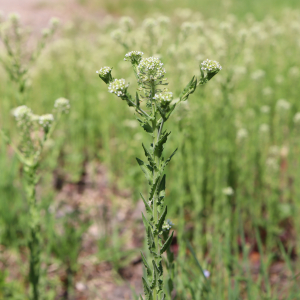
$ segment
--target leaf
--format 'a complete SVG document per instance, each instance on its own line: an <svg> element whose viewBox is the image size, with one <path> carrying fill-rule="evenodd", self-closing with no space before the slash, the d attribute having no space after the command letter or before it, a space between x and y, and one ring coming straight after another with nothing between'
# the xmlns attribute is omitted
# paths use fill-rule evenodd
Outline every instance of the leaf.
<svg viewBox="0 0 300 300"><path fill-rule="evenodd" d="M147 157L148 161L152 168L155 166L155 161L154 161L150 152L144 145L142 142L142 146L144 150L145 156Z"/></svg>
<svg viewBox="0 0 300 300"><path fill-rule="evenodd" d="M158 192L158 197L159 195L160 200L164 198L165 196L165 187L166 179L166 175L164 174L160 182L157 192Z"/></svg>
<svg viewBox="0 0 300 300"><path fill-rule="evenodd" d="M145 176L148 181L149 185L153 184L152 183L152 176L153 168L149 165L145 165L145 163L141 160L138 158L136 158L137 161L145 175Z"/></svg>
<svg viewBox="0 0 300 300"><path fill-rule="evenodd" d="M181 93L179 97L180 97L180 101L186 101L188 99L189 95L193 93L196 89L197 85L197 78L196 80L194 75L191 80L186 86Z"/></svg>
<svg viewBox="0 0 300 300"><path fill-rule="evenodd" d="M142 252L141 251L141 255L143 263L146 269L147 275L147 277L148 281L152 280L152 271L147 261Z"/></svg>
<svg viewBox="0 0 300 300"><path fill-rule="evenodd" d="M149 218L150 218L150 221L153 217L152 216L152 210L148 203L147 202L144 198L142 194L140 194L144 203L145 207L147 213Z"/></svg>
<svg viewBox="0 0 300 300"><path fill-rule="evenodd" d="M146 219L143 213L142 212L142 217L144 225L146 230L148 230L149 224L148 220Z"/></svg>
<svg viewBox="0 0 300 300"><path fill-rule="evenodd" d="M177 147L175 150L171 155L165 162L163 166L163 169L166 167L171 160L172 158L175 154L178 149Z"/></svg>
<svg viewBox="0 0 300 300"><path fill-rule="evenodd" d="M155 177L155 181L153 185L152 183L149 194L149 201L153 201L151 200L155 201L154 197L153 199L158 183L160 178L160 173L158 173L156 179Z"/></svg>
<svg viewBox="0 0 300 300"><path fill-rule="evenodd" d="M147 233L147 239L148 249L151 251L149 252L154 252L155 254L155 244L154 239L150 226L148 226Z"/></svg>
<svg viewBox="0 0 300 300"><path fill-rule="evenodd" d="M151 289L155 289L153 288L158 287L158 279L159 275L158 274L158 270L154 260L152 260L153 268L153 279L151 285Z"/></svg>
<svg viewBox="0 0 300 300"><path fill-rule="evenodd" d="M160 254L162 254L168 249L171 244L173 236L174 230L172 233L168 238L162 247L160 251Z"/></svg>
<svg viewBox="0 0 300 300"><path fill-rule="evenodd" d="M136 109L138 109L140 105L140 102L139 97L137 91L136 94Z"/></svg>
<svg viewBox="0 0 300 300"><path fill-rule="evenodd" d="M142 120L137 118L137 119L139 122L141 127L148 133L152 135L152 134L154 130L150 124L149 122L142 121Z"/></svg>
<svg viewBox="0 0 300 300"><path fill-rule="evenodd" d="M164 144L166 143L168 136L172 133L170 132L164 132L161 136L158 142L155 144L154 151L153 151L155 156L160 158L162 154L164 148Z"/></svg>
<svg viewBox="0 0 300 300"><path fill-rule="evenodd" d="M147 282L144 278L143 276L142 278L143 285L144 289L144 292L146 296L146 297L152 294L151 291L150 287Z"/></svg>
<svg viewBox="0 0 300 300"><path fill-rule="evenodd" d="M167 206L165 206L165 208L159 220L157 226L156 224L157 228L159 234L162 230L162 227L165 220L165 218L167 214Z"/></svg>

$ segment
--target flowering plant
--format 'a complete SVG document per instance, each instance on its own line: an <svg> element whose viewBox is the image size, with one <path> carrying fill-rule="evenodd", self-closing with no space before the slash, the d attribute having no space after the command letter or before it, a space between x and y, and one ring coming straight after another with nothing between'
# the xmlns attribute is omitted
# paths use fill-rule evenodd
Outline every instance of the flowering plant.
<svg viewBox="0 0 300 300"><path fill-rule="evenodd" d="M142 252L142 260L146 269L147 277L142 279L143 283L145 296L147 300L164 300L166 295L163 290L163 276L162 255L166 250L168 254L168 265L172 264L173 257L169 251L173 236L173 232L169 234L172 223L166 220L167 212L167 207L164 202L166 193L165 192L166 176L164 172L165 167L169 164L177 149L173 152L169 158L165 159L163 155L163 151L166 143L171 133L164 129L165 124L179 103L187 100L189 96L196 90L197 86L204 84L208 81L221 70L220 64L214 61L207 60L202 63L200 69L201 75L198 81L194 75L177 99L173 99L173 93L162 87L168 85L165 77L166 71L162 63L159 58L155 57L142 58L143 53L138 51L133 51L125 54L125 61L130 61L132 65L139 87L134 100L128 91L129 84L126 84L125 79L114 79L111 74L112 68L108 67L104 67L97 71L100 77L108 86L109 92L113 93L126 102L129 106L134 107L138 115L137 119L140 125L152 138L152 142L148 148L142 143L147 162L137 158L138 163L144 173L149 185L149 194L147 198L141 195L146 209L147 215L142 215L144 224L146 231L147 243L151 258L150 264Z"/></svg>

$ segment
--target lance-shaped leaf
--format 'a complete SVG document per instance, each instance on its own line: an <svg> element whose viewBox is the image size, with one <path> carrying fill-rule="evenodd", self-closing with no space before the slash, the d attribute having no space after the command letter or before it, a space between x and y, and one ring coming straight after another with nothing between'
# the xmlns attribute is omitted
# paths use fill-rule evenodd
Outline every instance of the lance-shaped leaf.
<svg viewBox="0 0 300 300"><path fill-rule="evenodd" d="M154 161L150 152L144 145L142 142L142 146L144 150L145 155L147 158L149 163L153 168L155 165L155 161Z"/></svg>
<svg viewBox="0 0 300 300"><path fill-rule="evenodd" d="M150 252L154 252L155 254L155 244L154 239L151 228L149 227L151 226L148 226L147 234L147 238L148 250L149 248Z"/></svg>
<svg viewBox="0 0 300 300"><path fill-rule="evenodd" d="M148 282L149 281L153 280L152 279L152 271L147 261L142 252L141 251L141 255L143 263L146 269L147 275Z"/></svg>
<svg viewBox="0 0 300 300"><path fill-rule="evenodd" d="M144 292L148 300L149 295L152 295L151 289L148 283L144 278L143 276L142 279L144 290Z"/></svg>
<svg viewBox="0 0 300 300"><path fill-rule="evenodd" d="M178 149L177 147L175 150L171 155L164 163L162 167L162 170L166 167L171 160L172 158L175 154Z"/></svg>
<svg viewBox="0 0 300 300"><path fill-rule="evenodd" d="M152 214L152 210L148 203L144 198L142 194L140 194L144 203L147 214L150 219L150 221L151 221L153 217Z"/></svg>
<svg viewBox="0 0 300 300"><path fill-rule="evenodd" d="M161 215L160 219L159 220L157 225L156 223L156 229L158 232L157 231L158 235L162 230L162 227L164 223L166 215L167 215L167 206L165 206L165 208L162 214Z"/></svg>
<svg viewBox="0 0 300 300"><path fill-rule="evenodd" d="M158 269L154 260L152 260L153 268L153 279L151 284L151 288L153 289L157 287L159 287L158 278L159 280L159 274Z"/></svg>
<svg viewBox="0 0 300 300"><path fill-rule="evenodd" d="M136 109L138 109L140 105L140 102L139 97L137 91L136 94Z"/></svg>
<svg viewBox="0 0 300 300"><path fill-rule="evenodd" d="M154 196L156 190L159 182L160 177L160 173L157 173L157 175L155 179L155 181L151 186L149 196L149 201L153 201L151 200L155 201Z"/></svg>
<svg viewBox="0 0 300 300"><path fill-rule="evenodd" d="M145 131L151 135L152 135L152 134L154 130L148 121L144 121L138 118L136 119L138 120L140 125Z"/></svg>
<svg viewBox="0 0 300 300"><path fill-rule="evenodd" d="M165 242L160 251L160 254L162 254L168 249L171 244L173 237L173 233L175 232L172 232L172 233Z"/></svg>
<svg viewBox="0 0 300 300"><path fill-rule="evenodd" d="M183 90L179 97L180 97L180 101L186 101L188 99L189 95L193 93L195 90L197 86L197 78L196 80L194 75L191 80L186 86Z"/></svg>
<svg viewBox="0 0 300 300"><path fill-rule="evenodd" d="M143 213L142 212L142 217L143 223L145 227L146 230L148 230L148 227L151 226L148 221L145 217Z"/></svg>
<svg viewBox="0 0 300 300"><path fill-rule="evenodd" d="M136 158L137 161L145 175L145 176L148 181L149 185L153 184L152 183L152 175L153 169L150 165L146 165L143 161L138 158Z"/></svg>
<svg viewBox="0 0 300 300"><path fill-rule="evenodd" d="M172 133L170 132L164 132L161 136L157 143L155 145L154 150L154 154L155 156L160 158L162 154L164 148L164 144L166 143L168 136Z"/></svg>
<svg viewBox="0 0 300 300"><path fill-rule="evenodd" d="M164 174L159 184L159 186L157 190L158 195L160 202L165 196L165 192L166 184L165 186L166 180L166 175Z"/></svg>

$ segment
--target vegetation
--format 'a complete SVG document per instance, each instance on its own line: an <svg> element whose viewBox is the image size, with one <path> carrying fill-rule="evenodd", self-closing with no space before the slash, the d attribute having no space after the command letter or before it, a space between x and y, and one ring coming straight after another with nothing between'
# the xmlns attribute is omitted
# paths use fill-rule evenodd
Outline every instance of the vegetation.
<svg viewBox="0 0 300 300"><path fill-rule="evenodd" d="M45 44L30 64L30 53L18 58L18 69L4 42L0 55L3 65L0 76L0 127L15 145L24 137L11 112L17 105L26 105L39 114L52 110L54 100L62 96L70 100L72 109L64 122L60 123L44 146L45 155L41 154L37 191L41 254L40 299L78 299L84 292L86 299L119 299L111 293L103 294L100 288L89 288L85 258L93 264L107 263L111 267L115 285L127 283L121 270L134 269L133 264L141 259L140 251L145 252L145 259L151 262L151 252L142 243L144 231L140 211L138 220L130 219L126 204L132 212L142 201L140 193L145 194L148 189L135 158L143 155L140 144L149 137L138 128L139 122L132 119L133 107L127 108L111 94L95 75L95 71L105 64L112 67L115 78L124 78L132 90L139 86L128 62L122 61L126 53L133 50L145 52L144 57L154 56L163 62L173 98L180 99L182 91L193 75L199 74L199 64L208 58L218 60L224 69L206 85L194 92L187 101L180 103L168 121L168 130L173 132L164 149L166 158L178 147L176 155L166 170L167 181L165 203L168 207L167 217L173 222L174 237L166 256L161 256L165 272L163 276L166 299L299 299L300 263L299 259L300 205L299 143L300 125L299 85L300 11L283 8L283 2L272 2L272 6L265 0L235 7L235 1L226 11L210 1L200 15L198 2L191 1L190 8L180 9L176 1L142 4L130 2L131 13L117 1L106 4L106 10L121 16L107 16L97 24L86 21L83 27L74 22L60 27L54 38L50 24L51 34L33 38ZM26 249L30 234L30 203L26 200L26 188L19 183L25 174L20 167L18 156L7 143L7 139L2 137L0 156L0 299L30 299L28 269L30 253ZM26 50L26 40L19 47L13 31L8 31L15 17L0 22L2 37L6 35L11 46ZM12 70L24 70L19 66L26 66L26 77L13 81ZM141 284L133 290L131 299L141 292ZM156 10L147 15L143 5ZM96 2L88 1L84 5L96 8ZM140 241L130 247L134 235ZM168 15L157 14L158 9L163 9ZM18 24L22 30L27 31L21 24L22 17ZM98 277L103 276L104 271L96 273ZM92 196L95 191L100 191L97 197ZM284 4L296 5L292 0ZM125 12L132 17L121 17Z"/></svg>

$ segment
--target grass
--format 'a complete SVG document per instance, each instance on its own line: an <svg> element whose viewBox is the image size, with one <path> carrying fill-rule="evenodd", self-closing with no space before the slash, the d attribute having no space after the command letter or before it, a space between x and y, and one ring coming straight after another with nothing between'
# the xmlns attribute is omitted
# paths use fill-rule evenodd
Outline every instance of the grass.
<svg viewBox="0 0 300 300"><path fill-rule="evenodd" d="M271 1L232 2L228 9L236 18L231 17L219 2L191 1L185 5L193 11L174 12L181 4L175 1L154 2L114 1L101 6L114 15L128 14L135 17L135 24L130 32L122 32L130 49L144 51L146 55L159 53L166 67L171 90L181 90L193 74L198 74L198 61L207 58L219 60L223 68L217 79L190 97L188 105L182 107L168 127L177 138L171 142L166 151L179 147L179 151L169 167L167 193L168 212L175 226L177 240L172 249L177 254L176 279L177 299L299 299L299 235L300 225L298 216L300 211L299 141L300 125L294 121L295 114L300 111L299 99L299 43L295 37L300 32L299 11L283 10L286 6L296 7L297 1ZM122 252L127 246L129 237L119 240L116 236L124 234L121 222L109 223L124 207L116 194L125 189L130 191L130 202L139 203L139 191L147 189L134 157L141 157L141 135L128 110L101 85L94 71L104 65L113 66L115 77L126 74L126 80L134 83L129 65L120 62L127 51L122 45L111 38L111 31L123 27L116 21L91 26L93 30L83 28L62 30L61 36L48 46L30 73L31 81L25 103L40 115L52 108L53 100L61 96L70 99L72 108L66 124L60 124L43 164L39 191L45 213L49 210L58 191L53 188L53 181L62 186L98 185L96 169L98 165L105 165L112 194L106 198L114 213L108 212L108 223L114 233L99 240L98 260L109 260L116 270L124 268ZM27 208L20 182L20 167L14 154L1 141L0 168L0 204L1 244L8 253L22 249L26 237ZM65 214L61 220L50 214L43 226L43 238L49 254L47 259L63 266L71 243L76 245L72 257L75 261L81 245L80 237L70 234L69 218L72 214ZM15 140L16 134L11 109L17 105L15 87L2 69L0 92L0 124ZM151 33L141 25L144 16L156 16L155 12L163 12L170 16L171 22L164 36L154 27L155 46L151 48ZM18 276L10 283L0 279L0 293L8 299L17 299L27 284ZM75 226L85 232L89 224L98 221L91 217L87 223L79 219ZM107 256L103 240L114 250ZM58 291L49 283L49 298ZM200 269L211 271L211 275L207 280ZM196 27L191 26L181 27L182 22L196 23ZM12 271L1 260L2 270ZM163 36L162 47L155 43ZM83 217L88 212L81 207L80 212ZM129 226L139 228L139 221ZM133 136L131 146L126 142ZM63 233L71 238L63 240ZM201 11L201 24L197 12ZM241 36L246 29L244 42ZM105 226L101 220L99 229ZM56 280L63 286L57 274ZM250 11L254 17L246 16ZM87 175L95 179L86 180ZM95 5L87 1L86 5Z"/></svg>

